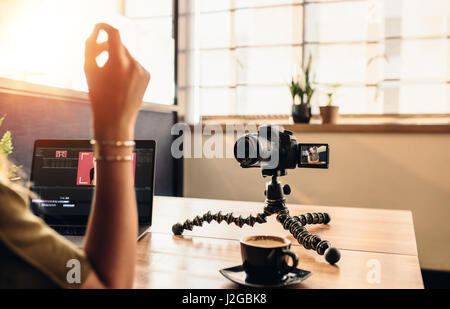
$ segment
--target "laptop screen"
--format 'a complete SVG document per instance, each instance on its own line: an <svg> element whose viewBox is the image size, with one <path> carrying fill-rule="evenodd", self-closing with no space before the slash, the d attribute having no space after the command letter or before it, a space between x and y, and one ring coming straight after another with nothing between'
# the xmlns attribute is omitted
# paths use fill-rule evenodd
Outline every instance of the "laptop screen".
<svg viewBox="0 0 450 309"><path fill-rule="evenodd" d="M31 175L32 191L39 196L31 199L31 207L34 213L42 218L49 224L69 224L82 225L86 224L90 211L96 179L96 163L94 159L92 147L88 140L38 140L35 144ZM155 153L155 141L136 141L136 146L133 152L133 171L139 219L139 223L151 223L153 192Z"/></svg>

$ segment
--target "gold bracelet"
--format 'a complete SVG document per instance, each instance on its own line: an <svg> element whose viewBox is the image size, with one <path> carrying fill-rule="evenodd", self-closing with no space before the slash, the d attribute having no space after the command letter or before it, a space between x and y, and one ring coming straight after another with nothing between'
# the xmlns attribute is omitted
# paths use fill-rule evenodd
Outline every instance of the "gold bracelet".
<svg viewBox="0 0 450 309"><path fill-rule="evenodd" d="M92 145L106 146L123 147L133 147L136 145L135 141L99 141L92 139L90 141L91 146Z"/></svg>
<svg viewBox="0 0 450 309"><path fill-rule="evenodd" d="M121 162L129 161L133 161L133 155L128 155L126 156L96 156L95 159L97 161L101 161L112 162L116 161Z"/></svg>

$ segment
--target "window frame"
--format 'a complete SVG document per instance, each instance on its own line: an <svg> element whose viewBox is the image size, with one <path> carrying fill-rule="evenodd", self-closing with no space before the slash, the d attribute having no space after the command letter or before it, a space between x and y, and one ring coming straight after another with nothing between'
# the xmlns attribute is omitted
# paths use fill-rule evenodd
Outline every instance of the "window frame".
<svg viewBox="0 0 450 309"><path fill-rule="evenodd" d="M422 40L443 39L450 40L450 34L446 35L408 37L402 36L387 36L379 40L364 40L323 42L305 41L305 8L302 11L302 43L283 44L293 47L300 47L302 50L302 66L305 64L307 55L304 52L305 46L312 45L352 44L376 44L391 40L399 40L403 41L414 40ZM396 118L400 120L414 118L427 118L433 121L448 117L450 113L411 114L403 113L390 114L386 113L380 114L366 114L352 113L340 115L344 118L360 119L362 121L375 118L386 119ZM231 0L231 5L230 9L211 10L202 12L203 13L212 13L229 12L233 15L237 10L258 9L284 7L288 7L326 4L342 2L359 2L364 0L335 0L319 1L305 0L298 2L285 3L247 7L233 7L234 0ZM378 88L380 83L393 82L403 85L407 85L412 83L431 84L444 83L450 86L450 80L440 81L428 81L413 79L407 80L399 78L385 78L377 83L360 83L359 85L365 88ZM237 118L246 119L259 119L263 121L281 115L245 115L231 114L229 115L212 115L204 116L200 115L200 120L213 121L216 119L227 119L232 120ZM233 44L234 33L232 30L231 35L232 46L227 47L207 48L201 48L198 50L226 50L233 51L239 48L283 46L279 44L247 45L239 45ZM198 88L207 88L234 89L240 86L257 86L257 84L249 83L239 83L237 82L232 85L210 86L205 86L199 85ZM355 86L356 83L343 83L342 86ZM186 50L177 49L177 59L180 53L186 52ZM281 84L265 84L263 86L280 86ZM180 16L177 14L176 18L178 22ZM281 116L290 116L290 114L284 114ZM231 16L232 21L235 18ZM233 58L237 58L234 54ZM176 88L178 93L178 86Z"/></svg>
<svg viewBox="0 0 450 309"><path fill-rule="evenodd" d="M5 93L43 98L56 99L67 102L78 103L90 103L88 92L71 89L38 84L25 81L17 80L0 76L0 93ZM179 112L177 84L178 70L178 14L179 0L172 0L172 36L174 40L174 91L172 104L163 104L144 100L139 110L162 112ZM118 13L124 16L125 12L126 0L119 0L117 3Z"/></svg>

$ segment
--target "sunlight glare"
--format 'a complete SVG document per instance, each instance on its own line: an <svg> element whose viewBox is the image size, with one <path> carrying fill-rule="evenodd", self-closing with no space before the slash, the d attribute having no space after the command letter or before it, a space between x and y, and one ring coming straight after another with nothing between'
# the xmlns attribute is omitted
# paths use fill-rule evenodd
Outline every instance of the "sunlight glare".
<svg viewBox="0 0 450 309"><path fill-rule="evenodd" d="M108 40L108 35L104 30L100 30L96 41L99 44L105 42Z"/></svg>
<svg viewBox="0 0 450 309"><path fill-rule="evenodd" d="M107 51L103 51L96 59L96 62L98 66L98 67L102 68L105 65L109 58L109 55Z"/></svg>
<svg viewBox="0 0 450 309"><path fill-rule="evenodd" d="M86 91L87 87L83 71L84 59L84 43L92 31L96 23L103 22L114 23L118 16L115 5L111 5L111 0L99 0L95 2L87 0L71 0L67 1L55 0L2 0L2 8L8 8L8 15L5 10L0 11L0 25L4 25L0 31L0 58L1 76L5 77L39 84ZM108 53L101 53L96 60L101 68L108 60ZM107 41L108 37L107 32L101 31L97 39L98 43Z"/></svg>

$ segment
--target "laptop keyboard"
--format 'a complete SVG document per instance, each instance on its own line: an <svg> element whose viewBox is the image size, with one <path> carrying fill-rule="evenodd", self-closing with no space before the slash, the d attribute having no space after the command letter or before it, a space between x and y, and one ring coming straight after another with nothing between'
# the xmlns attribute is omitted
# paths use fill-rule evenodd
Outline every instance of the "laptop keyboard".
<svg viewBox="0 0 450 309"><path fill-rule="evenodd" d="M51 226L55 231L62 235L82 236L85 235L86 231L86 226Z"/></svg>

